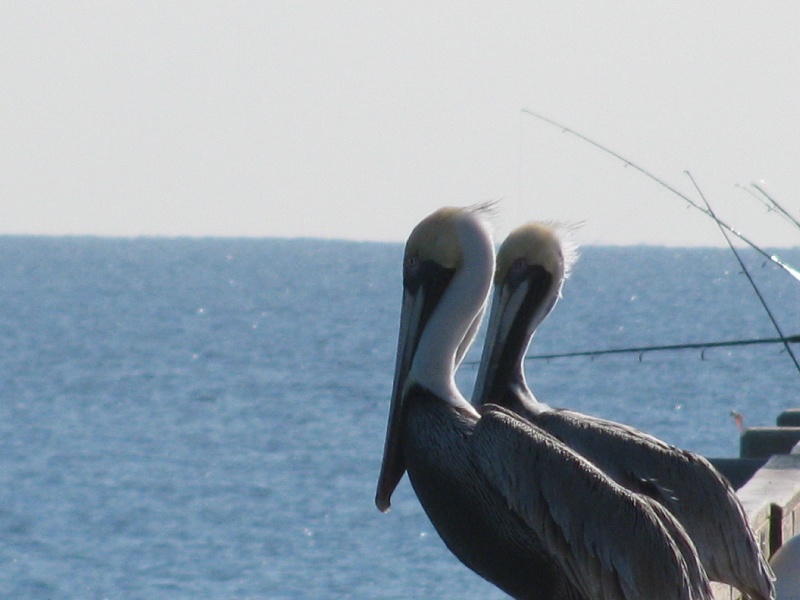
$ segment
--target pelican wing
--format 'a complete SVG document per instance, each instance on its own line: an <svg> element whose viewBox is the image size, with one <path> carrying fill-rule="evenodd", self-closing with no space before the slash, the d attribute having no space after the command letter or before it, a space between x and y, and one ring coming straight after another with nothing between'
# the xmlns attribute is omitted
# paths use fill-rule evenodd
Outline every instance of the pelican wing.
<svg viewBox="0 0 800 600"><path fill-rule="evenodd" d="M630 426L566 410L543 412L532 418L547 431L592 462L618 483L655 499L676 516L693 540L711 579L730 583L754 599L767 600L775 597L772 571L759 549L745 512L733 488L704 457L678 448Z"/></svg>
<svg viewBox="0 0 800 600"><path fill-rule="evenodd" d="M659 439L627 425L563 409L545 411L530 415L531 422L540 427L589 460L618 483L635 492L644 494L656 500L673 512L677 510L677 499L671 485L687 462L687 453L666 443ZM635 452L631 448L640 448L642 453ZM653 462L657 458L660 466Z"/></svg>
<svg viewBox="0 0 800 600"><path fill-rule="evenodd" d="M472 435L475 460L479 469L493 487L507 499L509 506L541 539L573 583L589 597L610 600L630 600L644 598L655 600L693 600L712 597L705 572L687 565L680 546L674 541L649 503L621 487L584 459L548 434L506 410L492 405L486 405ZM684 542L694 551L687 537Z"/></svg>
<svg viewBox="0 0 800 600"><path fill-rule="evenodd" d="M702 559L713 579L728 582L754 600L770 600L775 598L774 575L768 563L759 548L745 511L734 490L705 458L685 451L681 451L685 461L682 470L675 474L675 480L666 481L665 485L673 489L679 508L673 512L697 542L697 547Z"/></svg>

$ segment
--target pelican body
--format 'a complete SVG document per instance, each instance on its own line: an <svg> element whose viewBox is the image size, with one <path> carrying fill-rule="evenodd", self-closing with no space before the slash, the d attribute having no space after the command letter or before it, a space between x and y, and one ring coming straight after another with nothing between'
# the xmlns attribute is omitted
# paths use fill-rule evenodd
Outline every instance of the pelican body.
<svg viewBox="0 0 800 600"><path fill-rule="evenodd" d="M493 306L473 399L477 406L493 403L507 408L553 436L583 456L625 488L652 498L668 510L681 524L695 544L701 561L710 579L732 585L752 600L774 599L774 577L756 542L745 513L733 489L705 458L690 452L679 449L632 427L568 410L554 409L538 401L528 387L524 372L524 357L535 330L551 311L560 296L563 283L575 259L572 249L563 245L556 230L548 225L533 223L521 227L510 234L498 252Z"/></svg>
<svg viewBox="0 0 800 600"><path fill-rule="evenodd" d="M406 471L422 506L447 547L465 565L515 598L536 600L711 599L710 587L691 543L677 523L661 507L617 485L593 465L548 434L506 409L491 404L476 410L457 390L453 373L469 345L483 313L494 269L494 252L490 236L475 210L446 208L431 214L414 229L406 245L403 270L403 299L395 375L383 458L375 501L381 511L389 510L391 495ZM619 525L608 527L608 512L621 515Z"/></svg>

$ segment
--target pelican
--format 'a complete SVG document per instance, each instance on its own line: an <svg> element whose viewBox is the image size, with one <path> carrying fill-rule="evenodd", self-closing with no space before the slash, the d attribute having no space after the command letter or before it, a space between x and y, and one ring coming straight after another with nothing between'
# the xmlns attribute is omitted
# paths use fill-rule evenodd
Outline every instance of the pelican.
<svg viewBox="0 0 800 600"><path fill-rule="evenodd" d="M692 539L709 578L735 587L752 600L774 599L774 577L757 544L743 508L731 486L703 457L675 447L629 426L564 409L553 409L537 400L527 385L524 370L524 357L535 330L553 308L561 294L562 285L576 257L571 247L562 243L557 229L543 223L530 223L512 232L498 251L493 304L473 398L476 406L493 403L509 409L550 434L589 460L622 486L656 500L674 515Z"/></svg>
<svg viewBox="0 0 800 600"><path fill-rule="evenodd" d="M391 495L406 471L422 506L446 546L464 564L514 598L537 600L640 600L711 600L710 586L692 544L678 523L659 505L626 490L553 437L506 409L491 404L476 410L457 389L453 375L475 333L487 299L494 268L494 249L479 209L443 208L427 217L413 230L406 245L403 266L403 296L396 366L384 451L375 500L382 513L390 508Z"/></svg>

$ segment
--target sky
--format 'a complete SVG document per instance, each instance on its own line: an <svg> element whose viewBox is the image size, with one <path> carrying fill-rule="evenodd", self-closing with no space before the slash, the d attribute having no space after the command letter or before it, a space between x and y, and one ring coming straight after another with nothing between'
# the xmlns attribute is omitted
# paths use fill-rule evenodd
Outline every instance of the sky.
<svg viewBox="0 0 800 600"><path fill-rule="evenodd" d="M794 215L800 215L800 5L795 2L416 2L196 2L0 2L0 234L139 236L277 236L402 241L419 220L440 206L496 201L495 236L532 219L579 225L573 235L580 244L725 245L713 221L631 167L521 110L533 110L597 140L701 203L688 171L717 214L760 246L800 246L800 230L767 209L750 194L756 181Z"/></svg>

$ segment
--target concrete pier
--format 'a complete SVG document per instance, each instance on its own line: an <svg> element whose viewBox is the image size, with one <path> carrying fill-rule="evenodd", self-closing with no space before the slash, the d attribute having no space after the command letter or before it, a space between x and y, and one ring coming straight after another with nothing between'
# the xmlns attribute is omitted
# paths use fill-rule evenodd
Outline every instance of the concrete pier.
<svg viewBox="0 0 800 600"><path fill-rule="evenodd" d="M795 587L800 580L800 536L800 427L795 425L800 422L800 410L794 409L781 414L776 421L789 425L770 428L754 428L758 432L751 434L749 429L742 434L741 459L715 459L711 461L733 484L749 518L763 552L769 558L778 578L777 584L778 600L800 600L800 588ZM726 585L713 582L714 600L739 600L743 597L738 591ZM793 443L786 442L793 439Z"/></svg>
<svg viewBox="0 0 800 600"><path fill-rule="evenodd" d="M800 427L792 426L780 426L776 427L756 427L745 430L740 439L740 458L758 458L767 457L778 454L788 454L800 440Z"/></svg>

